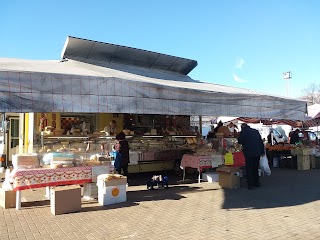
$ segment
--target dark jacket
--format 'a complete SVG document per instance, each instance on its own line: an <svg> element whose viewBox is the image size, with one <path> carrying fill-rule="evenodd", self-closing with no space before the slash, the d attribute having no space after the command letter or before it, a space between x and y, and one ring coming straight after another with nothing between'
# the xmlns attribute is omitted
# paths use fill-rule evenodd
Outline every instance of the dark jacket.
<svg viewBox="0 0 320 240"><path fill-rule="evenodd" d="M207 134L207 139L211 138L215 138L215 133L211 131Z"/></svg>
<svg viewBox="0 0 320 240"><path fill-rule="evenodd" d="M260 133L255 129L250 128L252 127L246 126L245 126L240 133L240 135L238 139L239 144L241 144L243 149L244 156L247 157L257 157L261 156L265 154L264 146Z"/></svg>
<svg viewBox="0 0 320 240"><path fill-rule="evenodd" d="M121 155L121 166L124 167L128 167L129 162L130 164L129 155L129 144L125 137L125 134L122 132L116 136L116 138L120 145L120 149L119 151Z"/></svg>
<svg viewBox="0 0 320 240"><path fill-rule="evenodd" d="M129 145L127 140L119 140L120 145L121 147L120 146L120 151L119 151L121 155L121 166L123 167L127 167L130 162L129 159Z"/></svg>
<svg viewBox="0 0 320 240"><path fill-rule="evenodd" d="M295 131L291 133L290 138L290 144L295 144L300 141L299 135L298 132Z"/></svg>

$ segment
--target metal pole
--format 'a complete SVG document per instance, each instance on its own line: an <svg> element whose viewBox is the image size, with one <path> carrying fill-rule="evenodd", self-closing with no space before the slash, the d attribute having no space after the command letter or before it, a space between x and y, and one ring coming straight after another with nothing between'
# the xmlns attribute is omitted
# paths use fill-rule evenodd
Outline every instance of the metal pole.
<svg viewBox="0 0 320 240"><path fill-rule="evenodd" d="M199 131L202 136L202 116L199 116Z"/></svg>
<svg viewBox="0 0 320 240"><path fill-rule="evenodd" d="M286 96L289 97L289 81L292 77L291 78L291 73L289 70L288 72L284 72L283 74L283 78L286 82Z"/></svg>

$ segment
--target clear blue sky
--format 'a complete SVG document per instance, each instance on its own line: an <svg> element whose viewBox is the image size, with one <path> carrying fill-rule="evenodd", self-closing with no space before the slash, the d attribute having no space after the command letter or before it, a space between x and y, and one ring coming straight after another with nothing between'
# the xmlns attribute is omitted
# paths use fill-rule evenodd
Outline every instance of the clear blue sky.
<svg viewBox="0 0 320 240"><path fill-rule="evenodd" d="M59 59L67 35L88 39L133 47L154 51L197 60L199 65L189 74L193 79L220 84L251 89L278 95L286 96L286 84L282 77L282 73L286 71L292 71L292 78L289 83L289 96L295 98L301 96L301 89L308 87L311 83L319 84L320 54L320 0L266 0L262 1L252 0L163 0L159 1L119 0L56 0L52 1L34 0L27 1L21 0L0 0L0 57L35 59Z"/></svg>

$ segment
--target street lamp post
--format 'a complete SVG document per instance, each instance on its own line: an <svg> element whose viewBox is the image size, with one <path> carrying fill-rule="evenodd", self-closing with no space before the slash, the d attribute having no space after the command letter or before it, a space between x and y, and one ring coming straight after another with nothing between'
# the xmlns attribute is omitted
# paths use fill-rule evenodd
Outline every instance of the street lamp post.
<svg viewBox="0 0 320 240"><path fill-rule="evenodd" d="M289 81L292 77L291 72L289 71L287 72L285 72L281 75L283 75L283 79L286 80L286 96L289 97Z"/></svg>

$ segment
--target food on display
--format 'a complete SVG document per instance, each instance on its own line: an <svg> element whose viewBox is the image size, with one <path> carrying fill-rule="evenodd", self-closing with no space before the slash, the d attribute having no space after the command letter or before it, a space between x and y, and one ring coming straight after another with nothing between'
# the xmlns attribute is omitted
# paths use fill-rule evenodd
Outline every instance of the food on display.
<svg viewBox="0 0 320 240"><path fill-rule="evenodd" d="M106 175L104 179L106 181L115 180L127 178L125 176L118 174L104 174Z"/></svg>
<svg viewBox="0 0 320 240"><path fill-rule="evenodd" d="M266 149L270 151L289 151L295 149L295 146L294 145L286 144L277 144L275 145L266 145Z"/></svg>
<svg viewBox="0 0 320 240"><path fill-rule="evenodd" d="M219 126L218 133L223 133L223 137L227 138L231 136L231 133L228 127L226 126L221 126L220 128Z"/></svg>
<svg viewBox="0 0 320 240"><path fill-rule="evenodd" d="M38 154L14 154L12 159L12 163L14 168L34 168L39 166Z"/></svg>

